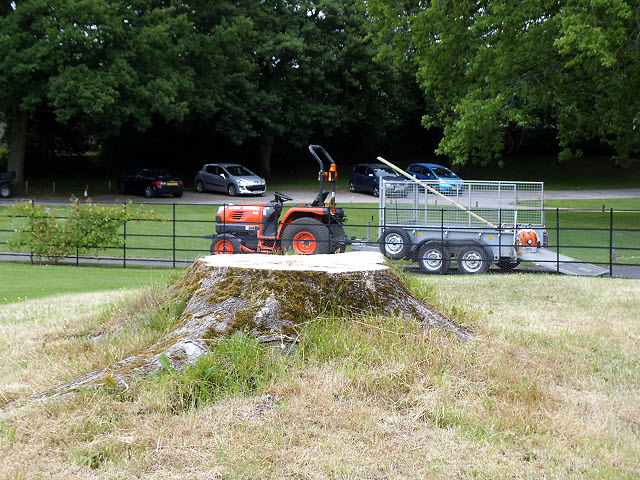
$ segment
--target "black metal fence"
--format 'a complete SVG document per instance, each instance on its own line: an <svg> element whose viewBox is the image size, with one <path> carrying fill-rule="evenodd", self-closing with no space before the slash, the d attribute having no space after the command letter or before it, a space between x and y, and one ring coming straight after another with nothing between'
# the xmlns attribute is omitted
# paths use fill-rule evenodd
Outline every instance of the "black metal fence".
<svg viewBox="0 0 640 480"><path fill-rule="evenodd" d="M159 215L160 220L135 219L124 224L120 232L123 242L122 248L105 248L91 249L91 253L83 253L78 250L75 254L61 259L61 263L76 263L116 264L124 267L138 265L180 267L190 264L194 259L210 253L211 241L205 237L215 234L215 215L223 205L172 203L168 204L145 204ZM605 268L610 276L632 276L639 279L640 263L640 210L628 210L604 209L599 210L554 208L545 210L546 231L548 235L546 249L554 253L555 257L549 260L559 267L562 263L591 264ZM375 205L342 205L347 218L344 228L348 237L371 249L376 249L380 230L379 219L379 208ZM0 260L13 260L35 262L40 261L28 250L12 250L8 243L27 218L0 218ZM68 203L54 204L47 202L56 211L57 220L64 221ZM523 263L518 269L532 267ZM626 275L624 271L637 272ZM144 204L133 204L134 208Z"/></svg>

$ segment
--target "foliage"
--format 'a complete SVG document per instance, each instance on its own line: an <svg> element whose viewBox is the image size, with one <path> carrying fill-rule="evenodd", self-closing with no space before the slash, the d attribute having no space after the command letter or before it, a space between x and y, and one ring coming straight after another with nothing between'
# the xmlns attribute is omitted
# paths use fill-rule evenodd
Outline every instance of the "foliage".
<svg viewBox="0 0 640 480"><path fill-rule="evenodd" d="M55 264L67 255L95 251L101 248L118 248L124 245L124 239L118 231L125 223L134 219L159 219L153 211L142 208L134 210L131 203L120 206L96 204L90 201L83 203L73 197L66 216L61 216L56 209L40 205L36 205L31 200L16 204L6 210L2 216L13 218L27 218L25 224L16 230L13 238L8 242L9 248L16 249L26 246L39 261Z"/></svg>
<svg viewBox="0 0 640 480"><path fill-rule="evenodd" d="M637 13L639 6L638 0L585 1L579 0L512 2L508 0L404 2L373 0L371 12L385 20L381 42L395 42L398 55L403 56L412 51L419 70L418 79L424 91L436 101L438 107L424 118L424 124L445 129L437 152L452 157L457 163L486 162L500 158L505 149L515 148L527 134L548 130L555 132L561 149L560 159L565 160L581 154L579 147L590 141L599 141L612 147L619 162L626 163L631 156L640 152L640 136L636 133L640 122L640 98L631 94L640 80L640 64L637 53Z"/></svg>
<svg viewBox="0 0 640 480"><path fill-rule="evenodd" d="M196 2L189 15L196 29L195 70L193 108L204 120L213 119L216 130L237 143L251 137L259 137L264 151L268 151L277 136L297 146L307 144L312 137L319 133L325 136L357 124L367 129L377 136L384 135L389 127L401 123L407 111L414 107L408 94L413 84L413 72L409 73L387 60L376 61L377 48L368 37L368 20L360 2L353 0L294 1L276 0L267 2ZM267 158L263 158L262 168L267 174L270 166Z"/></svg>
<svg viewBox="0 0 640 480"><path fill-rule="evenodd" d="M192 73L179 56L185 52L184 38L190 27L183 15L178 14L169 2L137 1L134 9L127 3L86 0L56 1L35 0L28 2L16 2L10 12L0 19L0 66L0 104L6 112L12 108L33 112L40 106L46 105L54 111L58 121L66 123L79 116L85 122L95 122L108 132L129 122L140 130L147 128L156 116L172 120L181 118L187 111L186 104L180 99L181 93L190 88Z"/></svg>
<svg viewBox="0 0 640 480"><path fill-rule="evenodd" d="M238 144L256 136L271 142L278 135L297 145L302 145L319 132L326 135L357 123L377 135L385 135L388 126L404 121L406 109L416 108L407 92L414 84L412 72L403 71L390 61L375 61L377 48L367 36L368 20L358 0L329 0L297 2L276 0L266 2L193 0L188 2L141 0L133 5L122 0L37 0L12 3L0 17L0 110L8 116L29 112L30 124L46 132L79 133L97 143L107 143L117 148L118 138L126 138L130 128L137 134L161 126L191 134L194 130L209 137L213 131Z"/></svg>

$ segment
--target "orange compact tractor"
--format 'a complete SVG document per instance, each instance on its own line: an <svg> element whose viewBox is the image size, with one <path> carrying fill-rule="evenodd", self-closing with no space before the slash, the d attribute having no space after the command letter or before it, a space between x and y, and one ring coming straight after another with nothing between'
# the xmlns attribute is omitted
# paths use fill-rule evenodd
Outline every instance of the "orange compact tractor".
<svg viewBox="0 0 640 480"><path fill-rule="evenodd" d="M309 150L320 166L319 178L320 192L310 204L301 203L293 206L287 210L281 218L284 203L293 199L276 191L274 200L266 204L230 205L219 208L216 218L216 235L207 238L212 238L211 253L216 254L245 253L274 253L288 250L300 254L319 254L344 252L349 240L344 231L343 224L346 220L343 209L335 207L335 188L337 176L336 165L325 149L317 145L310 145ZM330 192L324 190L325 183L331 184L332 188ZM327 172L323 166L326 160L330 164ZM325 202L331 192L331 196L328 203Z"/></svg>

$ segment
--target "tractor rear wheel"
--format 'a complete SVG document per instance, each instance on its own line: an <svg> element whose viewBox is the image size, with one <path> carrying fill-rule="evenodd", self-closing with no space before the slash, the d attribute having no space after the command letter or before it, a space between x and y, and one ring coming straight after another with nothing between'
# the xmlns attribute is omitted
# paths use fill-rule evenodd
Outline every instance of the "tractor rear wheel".
<svg viewBox="0 0 640 480"><path fill-rule="evenodd" d="M241 244L240 240L232 235L226 234L221 234L213 237L211 246L210 250L212 254L235 254L240 253L240 248Z"/></svg>
<svg viewBox="0 0 640 480"><path fill-rule="evenodd" d="M314 218L310 218L303 217L295 220L286 227L281 237L281 246L283 250L291 250L298 254L308 255L315 254L324 254L329 253L329 246L330 232L328 227L320 221Z"/></svg>

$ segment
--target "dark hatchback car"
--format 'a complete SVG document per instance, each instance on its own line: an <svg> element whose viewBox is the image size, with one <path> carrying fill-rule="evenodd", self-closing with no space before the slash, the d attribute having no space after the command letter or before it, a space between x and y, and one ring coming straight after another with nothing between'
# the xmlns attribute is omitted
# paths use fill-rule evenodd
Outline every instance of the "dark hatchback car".
<svg viewBox="0 0 640 480"><path fill-rule="evenodd" d="M404 182L400 185L396 184L389 186L393 191L385 192L388 194L393 194L397 196L403 196L407 194L409 186L403 184L406 180L402 175L390 167L380 164L359 164L354 166L351 173L349 189L353 192L364 192L371 193L377 197L380 193L380 179Z"/></svg>
<svg viewBox="0 0 640 480"><path fill-rule="evenodd" d="M177 198L183 196L184 186L183 181L166 170L158 168L139 168L128 173L120 177L118 181L118 190L120 194L137 194L144 195L148 198L164 195L172 195Z"/></svg>

